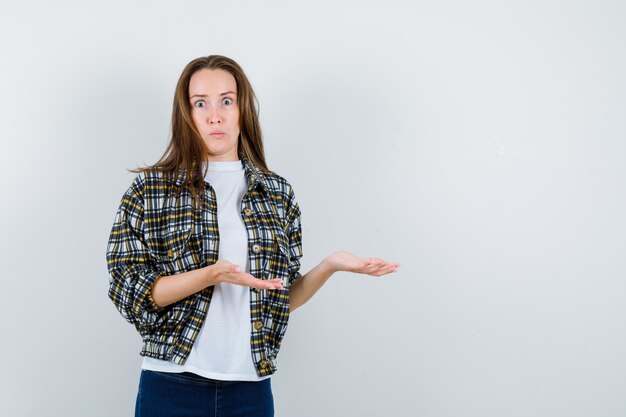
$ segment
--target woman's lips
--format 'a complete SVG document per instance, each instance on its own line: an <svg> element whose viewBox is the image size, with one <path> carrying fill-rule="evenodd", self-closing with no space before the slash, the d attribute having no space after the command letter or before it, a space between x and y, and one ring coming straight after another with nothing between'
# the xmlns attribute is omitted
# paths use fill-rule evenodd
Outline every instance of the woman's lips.
<svg viewBox="0 0 626 417"><path fill-rule="evenodd" d="M220 137L224 136L224 133L211 133L210 136L216 137Z"/></svg>

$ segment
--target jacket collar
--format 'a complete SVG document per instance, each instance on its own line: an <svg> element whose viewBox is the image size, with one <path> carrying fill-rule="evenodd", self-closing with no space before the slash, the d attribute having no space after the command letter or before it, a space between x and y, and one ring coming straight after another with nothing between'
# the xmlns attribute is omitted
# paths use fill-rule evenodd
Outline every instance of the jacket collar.
<svg viewBox="0 0 626 417"><path fill-rule="evenodd" d="M245 155L241 155L240 157L249 186L248 190L250 191L254 189L258 184L266 191L264 192L269 192L268 180L265 174L248 159ZM175 183L179 188L184 183L186 172L187 171L183 169L178 175ZM195 160L192 166L194 170L196 166Z"/></svg>
<svg viewBox="0 0 626 417"><path fill-rule="evenodd" d="M248 181L249 186L248 190L250 191L254 189L259 183L266 193L269 193L269 189L268 180L265 174L248 159L244 154L240 156L243 165L245 174Z"/></svg>

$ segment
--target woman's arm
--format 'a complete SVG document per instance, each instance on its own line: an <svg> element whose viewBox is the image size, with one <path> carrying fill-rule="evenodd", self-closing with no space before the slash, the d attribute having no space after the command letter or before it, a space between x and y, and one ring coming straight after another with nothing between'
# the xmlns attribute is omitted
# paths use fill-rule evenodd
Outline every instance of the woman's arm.
<svg viewBox="0 0 626 417"><path fill-rule="evenodd" d="M290 307L290 313L305 303L322 287L335 271L331 270L326 260L325 259L307 273L292 283L289 293Z"/></svg>
<svg viewBox="0 0 626 417"><path fill-rule="evenodd" d="M341 271L359 273L375 276L380 276L397 271L400 265L399 263L389 262L377 257L367 258L360 258L343 250L332 254L326 258L302 277L293 282L291 286L289 295L291 312L307 302L326 282L335 272Z"/></svg>
<svg viewBox="0 0 626 417"><path fill-rule="evenodd" d="M161 308L185 298L209 286L214 285L219 282L223 282L261 289L283 289L282 280L278 278L270 280L263 280L256 278L250 274L243 271L240 266L223 259L219 259L216 263L209 266L174 275L160 277L156 279L151 289L151 295L156 305Z"/></svg>

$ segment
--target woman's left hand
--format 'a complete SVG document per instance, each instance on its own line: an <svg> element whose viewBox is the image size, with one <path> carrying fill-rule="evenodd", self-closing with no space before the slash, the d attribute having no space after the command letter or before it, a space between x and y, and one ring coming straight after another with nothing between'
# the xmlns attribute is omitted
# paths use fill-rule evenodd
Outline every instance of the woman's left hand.
<svg viewBox="0 0 626 417"><path fill-rule="evenodd" d="M341 271L359 273L375 276L381 276L398 270L400 264L396 262L389 262L377 257L362 258L345 251L339 251L328 256L325 260L328 266L333 272L337 272Z"/></svg>

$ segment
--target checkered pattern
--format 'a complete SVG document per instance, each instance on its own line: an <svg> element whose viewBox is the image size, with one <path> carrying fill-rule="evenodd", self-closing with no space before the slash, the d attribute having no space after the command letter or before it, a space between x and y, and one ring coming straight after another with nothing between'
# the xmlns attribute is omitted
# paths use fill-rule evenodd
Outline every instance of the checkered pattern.
<svg viewBox="0 0 626 417"><path fill-rule="evenodd" d="M217 261L220 236L217 223L217 206L214 190L207 185L201 205L192 206L191 191L183 185L184 171L175 178L175 185L180 192L175 195L168 195L172 188L162 173L139 173L122 198L109 239L106 256L110 279L109 297L124 318L136 328L144 341L140 355L184 364L206 316L213 292L213 285L169 306L158 307L151 296L151 286L159 276L173 275L211 265ZM249 187L241 202L241 215L248 233L248 249L251 275L262 279L283 278L284 290L262 290L250 289L251 328L251 347L254 365L259 376L270 375L276 371L275 359L287 327L289 316L289 289L294 280L300 278L300 259L302 255L302 237L299 206L291 186L284 178L270 171L261 171L246 158L241 157Z"/></svg>

